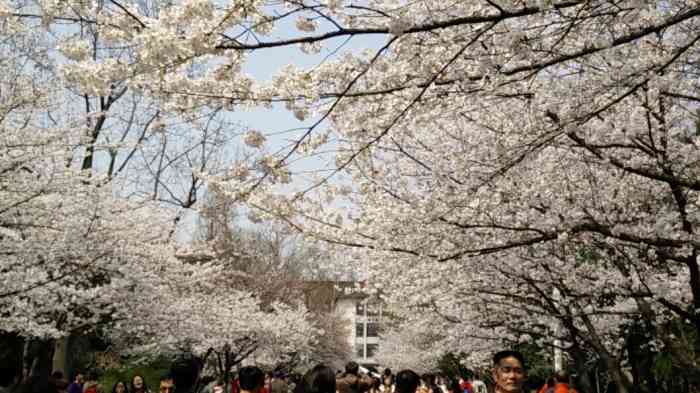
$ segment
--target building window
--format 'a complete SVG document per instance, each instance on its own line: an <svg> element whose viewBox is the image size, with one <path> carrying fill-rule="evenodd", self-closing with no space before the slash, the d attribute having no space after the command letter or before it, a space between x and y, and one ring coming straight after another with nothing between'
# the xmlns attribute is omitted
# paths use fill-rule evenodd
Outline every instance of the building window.
<svg viewBox="0 0 700 393"><path fill-rule="evenodd" d="M355 333L355 337L364 337L364 324L360 323L356 323Z"/></svg>
<svg viewBox="0 0 700 393"><path fill-rule="evenodd" d="M367 337L378 337L379 335L379 324L375 322L372 322L367 324Z"/></svg>
<svg viewBox="0 0 700 393"><path fill-rule="evenodd" d="M365 305L364 303L358 302L356 305L356 315L364 315L364 311Z"/></svg>
<svg viewBox="0 0 700 393"><path fill-rule="evenodd" d="M356 349L356 354L357 358L364 358L364 348L362 345L358 345Z"/></svg>
<svg viewBox="0 0 700 393"><path fill-rule="evenodd" d="M378 344L367 344L367 357L373 357L376 353L378 349Z"/></svg>

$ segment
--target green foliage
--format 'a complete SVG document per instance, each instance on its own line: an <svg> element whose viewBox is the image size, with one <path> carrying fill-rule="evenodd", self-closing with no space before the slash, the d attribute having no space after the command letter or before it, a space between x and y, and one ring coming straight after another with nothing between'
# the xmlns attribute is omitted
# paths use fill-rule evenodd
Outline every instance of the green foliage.
<svg viewBox="0 0 700 393"><path fill-rule="evenodd" d="M666 347L655 356L653 364L653 374L659 380L659 385L669 392L678 390L678 383L683 380L686 383L698 384L700 381L700 369L697 365L700 361L698 350L700 346L700 341L698 338L698 332L692 324L686 321L676 318L664 325L659 327L663 334L668 336Z"/></svg>
<svg viewBox="0 0 700 393"><path fill-rule="evenodd" d="M586 264L595 263L605 259L601 254L600 256L600 251L593 247L581 246L576 248L575 255L575 261L577 266Z"/></svg>
<svg viewBox="0 0 700 393"><path fill-rule="evenodd" d="M460 361L466 357L464 352L458 353L449 352L443 355L438 362L438 369L445 377L452 379L457 379L460 377L469 379L473 377L473 372L465 367Z"/></svg>
<svg viewBox="0 0 700 393"><path fill-rule="evenodd" d="M537 388L543 384L554 372L553 367L553 363L552 348L543 348L532 343L521 343L511 348L522 353L526 360L528 373L528 388Z"/></svg>
<svg viewBox="0 0 700 393"><path fill-rule="evenodd" d="M670 353L659 353L655 358L653 367L654 373L658 378L663 379L671 378L673 375L674 366L673 368L673 359Z"/></svg>

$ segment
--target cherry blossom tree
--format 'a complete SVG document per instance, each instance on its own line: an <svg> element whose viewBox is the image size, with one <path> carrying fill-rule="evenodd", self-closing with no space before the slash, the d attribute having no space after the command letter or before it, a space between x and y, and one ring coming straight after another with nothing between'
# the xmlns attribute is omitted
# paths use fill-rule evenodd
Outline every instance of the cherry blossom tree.
<svg viewBox="0 0 700 393"><path fill-rule="evenodd" d="M264 340L250 338L238 342L243 349L232 349L226 372L232 367L252 359L259 364L263 363L273 368L293 369L323 362L341 367L349 360L351 349L347 342L348 322L332 311L310 303L299 304L300 299L308 299L310 280L319 279L318 275L309 277L308 270L315 266L315 261L329 257L298 234L283 225L271 223L244 224L240 215L227 197L219 192L215 184L208 189L205 206L201 208L199 235L193 246L200 248L192 251L184 260L195 261L215 261L223 268L222 274L216 279L217 285L223 289L235 292L244 291L254 296L259 315L251 314L252 324L249 328L262 327L263 331L257 336L274 335L264 332L265 323L255 322L255 318L271 323L284 323L286 317L278 311L283 309L296 314L296 318L289 322L289 326L281 328L290 330L290 335L279 333L274 334L298 343L289 350L268 350ZM306 329L305 334L295 339L294 331ZM315 299L326 305L327 299ZM309 350L309 342L313 342L313 350ZM226 379L225 372L217 372ZM237 311L234 315L242 315Z"/></svg>
<svg viewBox="0 0 700 393"><path fill-rule="evenodd" d="M111 332L110 338L117 351L143 358L190 353L200 356L218 377L228 380L234 367L244 362L254 362L262 364L275 364L293 356L308 357L319 333L312 323L303 304L290 305L279 302L263 304L258 294L233 287L231 283L240 279L241 272L231 270L219 262L198 263L170 261L165 270L149 279L150 284L134 295L123 311L130 317L119 322Z"/></svg>
<svg viewBox="0 0 700 393"><path fill-rule="evenodd" d="M204 113L183 123L181 117L140 94L129 90L122 81L112 80L108 88L99 93L81 91L61 76L61 67L76 56L88 53L90 58L113 62L121 55L104 46L98 33L77 18L51 19L48 4L17 2L0 5L1 52L0 71L0 236L3 257L0 261L0 334L7 333L24 337L28 347L42 348L37 356L46 357L57 340L71 334L82 334L129 317L123 305L132 301L130 294L145 287L140 277L149 277L167 265L176 248L172 243L180 216L196 203L203 180L197 173L215 167L220 162L219 149L224 142L220 130L231 125L212 112ZM35 362L30 353L25 360L27 377L32 377L33 390L46 391L49 358ZM17 19L9 14L24 9L29 13ZM78 43L72 50L63 45L68 41Z"/></svg>
<svg viewBox="0 0 700 393"><path fill-rule="evenodd" d="M246 133L244 140L251 152L249 161L237 163L226 173L206 176L236 203L243 203L260 217L279 219L308 236L341 246L345 255L353 253L389 300L429 311L454 325L453 338L470 339L476 349L491 341L514 342L558 334L573 357L580 346L593 350L623 393L631 384L620 371L624 356L618 329L632 317L651 322L659 349L674 349L673 336L663 328L674 317L700 331L700 272L697 261L697 101L697 67L700 7L697 1L606 1L492 0L449 3L427 0L412 2L368 0L360 3L332 0L267 2L260 0L221 2L194 0L161 4L156 15L119 0L96 4L75 0L63 2L37 1L38 7L3 5L4 20L21 24L37 15L43 21L78 20L95 30L107 46L129 50L129 57L95 59L84 56L84 42L74 37L64 39L61 48L72 60L61 66L62 78L84 93L104 96L120 82L173 112L198 113L284 104L298 119L309 123L283 150L271 148L265 130ZM360 37L374 37L375 48L339 54L311 69L287 65L268 83L256 83L240 71L248 56L294 45L310 54ZM295 162L314 160L319 171L312 177L297 172ZM279 38L274 26L293 21L297 30Z"/></svg>
<svg viewBox="0 0 700 393"><path fill-rule="evenodd" d="M445 8L422 1L413 7L370 6L373 18L352 15L353 30L335 29L336 34L387 34L386 46L366 56L349 56L314 70L287 70L269 89L283 97L301 97L288 105L302 116L315 110L331 121L331 136L341 141L331 174L348 176L355 187L348 189L324 178L291 197L281 197L269 183L285 179L286 160L246 182L230 182L232 195L273 216L287 218L312 236L358 248L379 281L398 292L392 300L421 306L427 303L454 323L467 323L469 336L508 341L548 336L557 328L572 352L581 345L594 349L621 390L630 385L621 372L620 325L636 315L662 326L669 316L685 319L697 328L698 272L694 242L694 200L696 71L692 65L697 55L697 6L684 3L604 2L484 3ZM346 199L361 207L359 213L338 211L326 198ZM302 155L314 137L329 138L312 127L291 156ZM668 336L659 331L659 345L670 347ZM494 327L506 323L512 328L508 333ZM341 11L335 20L348 23ZM314 43L327 37L305 37ZM504 277L513 285L503 289ZM385 20L386 31L376 21ZM559 297L549 295L556 287Z"/></svg>
<svg viewBox="0 0 700 393"><path fill-rule="evenodd" d="M77 90L60 75L64 63L81 54L109 62L119 58L111 48L104 48L98 33L76 18L51 19L49 4L22 3L2 4L2 70L0 116L2 158L1 167L2 199L0 224L4 254L0 276L4 284L0 297L11 304L3 331L21 329L30 336L51 337L70 331L76 324L63 322L63 317L40 317L31 313L33 303L46 311L61 311L54 305L70 303L72 298L81 303L101 294L98 289L110 283L112 275L125 260L144 258L169 240L181 212L195 204L203 181L196 173L217 165L217 148L223 143L219 132L225 125L212 112L187 121L186 131L175 122L178 117L142 95L129 91L122 81L112 80L108 89L96 94ZM78 292L46 297L65 287L68 282ZM27 9L30 13L19 18L10 17L11 12ZM46 331L35 330L33 323L46 326ZM65 42L78 42L75 47L65 47ZM88 311L87 324L95 323ZM186 135L176 140L178 133Z"/></svg>
<svg viewBox="0 0 700 393"><path fill-rule="evenodd" d="M433 318L424 318L418 315L404 312L396 315L406 315L405 319L392 321L389 328L384 330L381 334L382 340L374 359L380 364L397 370L410 369L421 374L435 371L440 358L447 348L463 348L455 343L446 343L453 338L448 332L449 324L442 320Z"/></svg>

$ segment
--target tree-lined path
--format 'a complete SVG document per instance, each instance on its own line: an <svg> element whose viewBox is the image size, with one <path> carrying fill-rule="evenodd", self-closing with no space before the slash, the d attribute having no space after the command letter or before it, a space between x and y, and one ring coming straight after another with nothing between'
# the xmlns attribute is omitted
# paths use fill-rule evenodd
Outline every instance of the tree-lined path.
<svg viewBox="0 0 700 393"><path fill-rule="evenodd" d="M469 365L485 364L498 347L533 345L545 352L563 351L581 379L582 392L595 390L592 376L602 372L618 391L674 391L676 380L689 390L699 380L700 272L698 265L698 134L700 6L697 0L490 0L469 2L362 0L190 0L174 1L0 0L0 331L40 342L98 331L120 352L132 354L192 350L206 354L210 348L265 357L311 355L322 329L302 303L288 296L263 298L255 275L223 256L210 235L184 246L178 234L192 215L206 220L207 196L252 221L278 224L323 251L326 262L353 269L390 308L394 322L377 357L387 364L437 364L443 354L463 349ZM268 55L298 47L298 56L329 54L309 68L294 58L264 81L243 72L248 57ZM285 132L251 128L234 120L237 112L282 107L305 125ZM265 259L250 246L239 243L238 261ZM371 39L366 51L344 44Z"/></svg>

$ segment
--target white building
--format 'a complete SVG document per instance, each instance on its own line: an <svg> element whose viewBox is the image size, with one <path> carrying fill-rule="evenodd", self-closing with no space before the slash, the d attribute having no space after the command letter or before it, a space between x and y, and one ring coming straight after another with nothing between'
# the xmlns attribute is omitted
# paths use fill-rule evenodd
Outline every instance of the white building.
<svg viewBox="0 0 700 393"><path fill-rule="evenodd" d="M354 355L353 360L362 365L377 365L373 357L380 345L379 334L383 323L382 304L362 291L362 283L348 282L312 282L307 284L307 307L318 310L323 309L337 314L349 323L348 335L347 340L351 347Z"/></svg>

